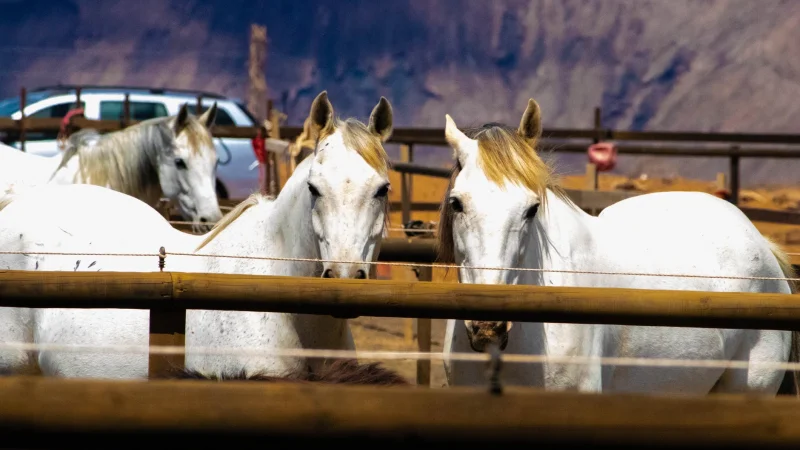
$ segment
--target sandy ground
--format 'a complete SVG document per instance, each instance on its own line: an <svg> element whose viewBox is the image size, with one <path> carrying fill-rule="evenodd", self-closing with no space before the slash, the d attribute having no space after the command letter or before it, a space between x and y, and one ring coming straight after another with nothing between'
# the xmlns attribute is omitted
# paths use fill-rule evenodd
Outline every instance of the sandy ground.
<svg viewBox="0 0 800 450"><path fill-rule="evenodd" d="M365 350L417 351L417 344L410 330L411 319L395 318L361 317L350 321L357 348ZM645 192L670 191L702 191L711 193L716 190L714 181L691 180L678 178L670 179L631 179L621 176L600 175L599 190L634 189ZM740 204L751 207L800 211L800 187L768 187L741 191ZM414 176L412 198L413 202L440 202L447 188L447 180L423 176ZM785 245L788 252L800 252L800 226L755 222L756 227L764 234ZM416 361L386 360L383 365L398 371L413 383L416 379ZM382 268L383 277L398 280L415 280L416 276L411 269L402 267ZM432 351L441 352L444 338L444 320L434 320L432 326ZM431 387L442 387L446 382L441 361L431 361ZM391 171L390 180L393 187L389 197L393 201L400 201L400 174ZM587 185L582 175L564 177L562 181L565 187L580 189ZM445 273L444 269L433 269L433 282L457 282L454 272ZM412 212L412 219L428 221L438 221L438 214L434 212ZM390 227L402 227L401 216L399 211L390 213ZM389 237L405 237L401 231L391 231ZM285 181L287 172L285 168L280 180ZM800 262L800 258L795 258L795 263Z"/></svg>

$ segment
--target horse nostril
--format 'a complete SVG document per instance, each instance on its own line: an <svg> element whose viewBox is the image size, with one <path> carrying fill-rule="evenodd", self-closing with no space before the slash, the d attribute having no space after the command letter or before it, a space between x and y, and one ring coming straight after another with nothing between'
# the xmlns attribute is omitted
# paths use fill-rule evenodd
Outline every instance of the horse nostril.
<svg viewBox="0 0 800 450"><path fill-rule="evenodd" d="M333 274L331 269L329 268L325 270L323 274L323 278L333 278Z"/></svg>
<svg viewBox="0 0 800 450"><path fill-rule="evenodd" d="M201 218L199 219L201 223L205 223L208 222L207 218L203 217L199 217Z"/></svg>
<svg viewBox="0 0 800 450"><path fill-rule="evenodd" d="M358 270L357 270L355 278L358 279L366 279L366 274L364 270L360 269Z"/></svg>

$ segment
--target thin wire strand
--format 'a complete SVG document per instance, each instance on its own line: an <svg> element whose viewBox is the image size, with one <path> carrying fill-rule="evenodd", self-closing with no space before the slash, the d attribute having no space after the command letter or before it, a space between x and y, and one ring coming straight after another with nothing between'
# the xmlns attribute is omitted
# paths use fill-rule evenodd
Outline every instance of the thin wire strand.
<svg viewBox="0 0 800 450"><path fill-rule="evenodd" d="M547 273L561 273L624 276L638 276L661 277L751 280L792 281L800 281L799 277L769 277L747 276L710 275L694 274L676 274L668 273L664 274L637 272L618 272L556 269L500 267L464 266L452 264L390 262L374 261L357 261L286 257L273 257L176 252L166 252L167 256L176 256L222 258L295 262L329 263L336 264L358 264L381 265L396 267L408 267L412 268L425 267L451 269L491 270L513 271ZM0 255L46 255L69 256L104 256L137 257L159 257L159 253L96 253L60 252L9 251L0 251Z"/></svg>
<svg viewBox="0 0 800 450"><path fill-rule="evenodd" d="M437 230L423 229L418 229L398 227L388 227L387 230L392 231L404 232L409 231L417 233L435 233ZM167 221L172 225L195 225L195 223L190 221ZM204 223L204 225L212 226L216 223Z"/></svg>
<svg viewBox="0 0 800 450"><path fill-rule="evenodd" d="M0 343L0 350L68 352L96 352L153 354L158 355L201 354L229 356L318 358L348 358L370 360L428 360L474 362L488 362L492 356L487 353L467 352L412 352L356 350L296 349L281 348L201 347L129 345L76 345L12 342L14 343ZM536 355L516 354L501 354L503 363L535 363L589 365L597 364L606 365L649 367L718 368L742 369L761 368L792 371L800 370L800 363L757 361L742 361L703 359L636 358Z"/></svg>

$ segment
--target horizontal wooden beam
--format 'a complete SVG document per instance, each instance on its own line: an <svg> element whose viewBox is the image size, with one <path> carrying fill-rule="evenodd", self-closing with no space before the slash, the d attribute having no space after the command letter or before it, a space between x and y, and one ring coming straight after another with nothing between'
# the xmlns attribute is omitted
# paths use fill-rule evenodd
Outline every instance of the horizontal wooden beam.
<svg viewBox="0 0 800 450"><path fill-rule="evenodd" d="M402 386L358 386L254 382L164 381L112 381L22 377L0 377L0 430L5 448L50 448L56 441L61 446L88 448L108 447L110 441L135 446L151 446L168 438L186 447L234 442L238 445L315 444L354 443L374 445L465 444L484 448L527 443L542 449L549 445L630 446L653 448L682 448L698 446L705 448L796 448L800 443L800 405L796 399L722 395L702 397L619 394L587 394L508 387L498 396L483 388L455 387L434 390Z"/></svg>
<svg viewBox="0 0 800 450"><path fill-rule="evenodd" d="M594 191L566 189L569 196L580 208L601 210L624 199L645 194L644 192L632 191ZM787 224L800 224L800 213L792 211L782 211L759 208L740 207L743 213L752 221L758 221ZM450 178L450 169L407 163L394 163L393 170L403 173L418 175L424 175L445 178ZM439 203L421 204L419 209L412 207L412 210L436 211L439 207Z"/></svg>
<svg viewBox="0 0 800 450"><path fill-rule="evenodd" d="M619 141L688 142L701 143L740 144L744 143L759 144L800 144L800 134L732 133L676 132L648 131L630 131L606 129L601 131L601 139ZM781 148L768 149L750 148L700 148L652 146L631 146L623 144L618 146L618 152L625 154L641 154L671 156L724 156L790 158L800 158L800 150ZM413 144L439 146L448 146L444 136L444 128L395 128L388 142L403 144ZM594 140L598 135L595 129L563 129L544 129L542 135L544 142L555 140ZM92 120L80 117L71 120L71 125L77 128L93 128L103 131L115 131L125 127L121 121L107 120ZM259 127L243 127L214 125L213 132L215 136L234 138L251 138L256 136ZM25 118L24 123L27 131L46 131L57 132L61 124L61 118ZM19 132L21 120L0 117L0 130L12 134ZM586 152L586 144L558 143L556 152ZM292 140L302 133L302 128L295 126L281 126L281 138ZM131 119L130 124L139 123Z"/></svg>
<svg viewBox="0 0 800 450"><path fill-rule="evenodd" d="M800 304L796 295L783 294L686 291L444 283L218 274L165 272L142 273L102 272L0 271L0 306L43 308L114 308L168 311L191 309L282 312L332 315L339 317L367 316L454 319L503 320L526 322L593 323L665 326L792 330L800 328Z"/></svg>
<svg viewBox="0 0 800 450"><path fill-rule="evenodd" d="M433 263L436 259L437 254L436 245L436 240L427 238L404 239L400 238L388 238L382 240L378 261L389 262L422 262Z"/></svg>

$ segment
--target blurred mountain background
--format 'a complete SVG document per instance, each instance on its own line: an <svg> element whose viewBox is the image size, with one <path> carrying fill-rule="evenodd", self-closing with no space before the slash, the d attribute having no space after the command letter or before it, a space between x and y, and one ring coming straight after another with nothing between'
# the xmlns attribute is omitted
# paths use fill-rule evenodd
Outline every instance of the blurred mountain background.
<svg viewBox="0 0 800 450"><path fill-rule="evenodd" d="M603 125L619 130L647 130L799 133L800 121L800 1L753 0L224 0L0 0L0 30L0 96L17 96L19 88L60 83L121 84L210 90L240 98L246 97L249 24L266 24L269 38L266 73L270 95L292 125L301 125L315 94L326 88L339 115L366 118L381 95L388 97L394 106L396 126L443 127L446 112L461 126L496 121L517 125L529 96L541 103L545 127L592 127L593 107L602 106ZM716 172L728 170L725 159L636 157L622 156L614 172L628 175L673 176L713 179ZM800 162L774 160L742 161L742 185L796 184ZM449 164L450 151L440 146L417 149L416 161L429 164ZM559 156L562 171L583 171L585 155Z"/></svg>

